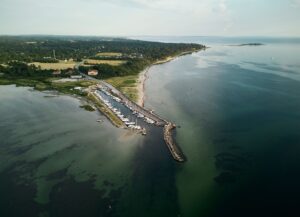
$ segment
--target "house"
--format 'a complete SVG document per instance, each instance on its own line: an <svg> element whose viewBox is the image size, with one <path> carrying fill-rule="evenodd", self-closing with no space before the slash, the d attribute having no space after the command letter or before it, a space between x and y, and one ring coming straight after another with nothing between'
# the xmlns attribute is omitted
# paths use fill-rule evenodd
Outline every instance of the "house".
<svg viewBox="0 0 300 217"><path fill-rule="evenodd" d="M93 69L88 71L88 75L93 76L97 76L98 74L98 70Z"/></svg>
<svg viewBox="0 0 300 217"><path fill-rule="evenodd" d="M56 70L51 73L54 75L60 75L61 74L61 70Z"/></svg>
<svg viewBox="0 0 300 217"><path fill-rule="evenodd" d="M82 90L84 88L80 87L74 87L74 90Z"/></svg>

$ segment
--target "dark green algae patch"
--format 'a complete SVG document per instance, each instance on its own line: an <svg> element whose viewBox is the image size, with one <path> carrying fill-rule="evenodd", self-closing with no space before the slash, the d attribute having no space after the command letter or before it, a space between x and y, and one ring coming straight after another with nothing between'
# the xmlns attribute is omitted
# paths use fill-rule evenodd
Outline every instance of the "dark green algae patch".
<svg viewBox="0 0 300 217"><path fill-rule="evenodd" d="M53 180L62 180L53 186L49 196L49 203L44 204L40 203L34 199L37 192L36 187L32 182L21 178L15 170L10 168L0 174L1 177L0 182L0 195L5 195L5 197L0 197L0 216L21 217L49 217L47 216L64 217L70 216L75 217L80 217L83 215L91 217L106 216L108 217L116 215L116 204L121 195L122 191L122 188L110 191L108 196L106 190L96 190L94 187L94 179L82 182L76 182L73 177L66 174L67 170L63 170L49 175L46 179ZM20 162L14 166L23 165L24 162ZM31 167L37 166L33 164L28 166ZM107 186L108 181L104 182ZM78 207L80 207L80 211L79 213ZM40 164L37 161L36 164Z"/></svg>

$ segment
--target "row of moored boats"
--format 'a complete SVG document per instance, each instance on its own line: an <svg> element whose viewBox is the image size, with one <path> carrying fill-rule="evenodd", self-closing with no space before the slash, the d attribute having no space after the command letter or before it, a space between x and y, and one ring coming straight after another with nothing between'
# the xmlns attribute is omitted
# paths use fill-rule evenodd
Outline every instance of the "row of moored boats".
<svg viewBox="0 0 300 217"><path fill-rule="evenodd" d="M147 117L146 117L142 114L133 109L132 107L125 103L125 106L132 111L132 114L138 116L136 117L141 118L145 120L145 122L149 123L150 124L155 124L155 121ZM116 101L122 103L122 100L119 98L113 95L106 90L105 89L101 89L106 95L111 97ZM122 118L121 120L123 121Z"/></svg>
<svg viewBox="0 0 300 217"><path fill-rule="evenodd" d="M137 121L134 122L129 120L129 118L128 118L121 113L120 109L114 108L110 102L102 97L99 93L96 92L96 94L104 103L107 107L117 115L128 128L136 130L144 130L141 126L137 125ZM106 95L108 93L107 91ZM118 101L115 99L114 99L114 100ZM121 101L119 98L118 99ZM117 98L116 96L115 98Z"/></svg>

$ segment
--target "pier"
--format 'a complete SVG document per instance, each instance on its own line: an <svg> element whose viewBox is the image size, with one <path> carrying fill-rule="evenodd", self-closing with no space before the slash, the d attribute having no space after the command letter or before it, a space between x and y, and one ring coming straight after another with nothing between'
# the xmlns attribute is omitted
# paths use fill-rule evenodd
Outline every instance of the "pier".
<svg viewBox="0 0 300 217"><path fill-rule="evenodd" d="M154 121L157 126L163 126L167 124L167 121L150 111L140 106L134 102L132 101L120 91L111 85L103 81L100 81L100 84L110 90L110 91L121 99L127 107L131 108L131 110L134 110L142 114L146 117Z"/></svg>

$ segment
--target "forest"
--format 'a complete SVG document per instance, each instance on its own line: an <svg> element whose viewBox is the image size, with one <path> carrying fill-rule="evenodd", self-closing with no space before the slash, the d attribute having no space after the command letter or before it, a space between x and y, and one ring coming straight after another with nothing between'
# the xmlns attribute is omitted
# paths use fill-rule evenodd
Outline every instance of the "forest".
<svg viewBox="0 0 300 217"><path fill-rule="evenodd" d="M43 70L28 64L33 62L48 63L56 63L59 61L71 60L79 63L85 59L111 59L109 60L119 59L126 60L125 64L117 66L113 66L108 64L101 64L90 66L81 66L80 68L84 73L91 68L98 69L103 77L119 76L126 75L136 74L154 62L168 57L177 55L184 52L190 52L199 50L206 47L200 44L178 43L168 43L152 42L119 38L97 37L63 36L0 36L0 73L18 76L35 76L37 72L45 76L51 74L49 70ZM115 57L98 56L97 53L114 52L121 53L121 56Z"/></svg>

